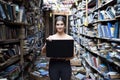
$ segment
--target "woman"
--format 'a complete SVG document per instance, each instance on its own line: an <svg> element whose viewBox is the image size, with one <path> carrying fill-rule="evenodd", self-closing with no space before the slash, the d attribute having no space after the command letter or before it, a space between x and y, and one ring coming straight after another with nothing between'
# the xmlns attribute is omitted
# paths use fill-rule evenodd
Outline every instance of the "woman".
<svg viewBox="0 0 120 80"><path fill-rule="evenodd" d="M57 58L58 59L52 58L51 57L49 64L49 74L50 80L61 80L59 79L64 80L71 80L71 72L72 74L71 70L70 59L73 59L71 58L63 58L65 59L61 58L63 59ZM72 39L74 38L65 33L65 18L62 16L58 16L57 18L56 16L55 23L56 29L56 33L55 34L48 37L47 39L49 40L56 39L60 39L58 40L62 39L60 40L67 39ZM46 45L44 45L42 49L42 53L45 53L46 47Z"/></svg>

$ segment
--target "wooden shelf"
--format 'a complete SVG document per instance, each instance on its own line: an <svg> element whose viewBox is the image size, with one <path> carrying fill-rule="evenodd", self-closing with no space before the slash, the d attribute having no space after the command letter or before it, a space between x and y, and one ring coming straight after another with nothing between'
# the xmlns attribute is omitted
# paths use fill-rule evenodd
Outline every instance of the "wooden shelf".
<svg viewBox="0 0 120 80"><path fill-rule="evenodd" d="M116 3L116 0L112 0L106 3L94 10L94 12L102 9L106 9L107 7L112 5Z"/></svg>
<svg viewBox="0 0 120 80"><path fill-rule="evenodd" d="M20 55L16 55L12 57L6 61L4 63L0 64L0 68L2 69L6 67L11 65L19 60L20 60Z"/></svg>
<svg viewBox="0 0 120 80"><path fill-rule="evenodd" d="M91 38L96 38L94 36L84 35L86 34L81 34L79 35L85 36Z"/></svg>
<svg viewBox="0 0 120 80"><path fill-rule="evenodd" d="M84 26L84 24L81 24L80 27Z"/></svg>
<svg viewBox="0 0 120 80"><path fill-rule="evenodd" d="M31 25L23 22L12 22L0 19L0 21L6 23L4 24L9 25L18 26L16 27L21 26L29 26Z"/></svg>
<svg viewBox="0 0 120 80"><path fill-rule="evenodd" d="M104 22L109 22L116 21L116 19L106 19L104 20L98 20L97 23Z"/></svg>
<svg viewBox="0 0 120 80"><path fill-rule="evenodd" d="M90 25L98 23L98 21L93 22L87 24Z"/></svg>
<svg viewBox="0 0 120 80"><path fill-rule="evenodd" d="M18 39L10 39L6 40L0 40L0 44L6 44L15 43L19 43L21 41Z"/></svg>
<svg viewBox="0 0 120 80"><path fill-rule="evenodd" d="M90 0L92 1L88 2L88 7L94 7L96 4L96 0Z"/></svg>
<svg viewBox="0 0 120 80"><path fill-rule="evenodd" d="M115 58L119 60L120 60L120 57L115 55Z"/></svg>
<svg viewBox="0 0 120 80"><path fill-rule="evenodd" d="M110 38L105 38L101 37L103 38L98 37L94 37L97 39L108 40L106 41L113 42L120 43L120 39Z"/></svg>
<svg viewBox="0 0 120 80"><path fill-rule="evenodd" d="M87 9L84 8L82 8L78 10L73 14L75 14L80 11L85 10Z"/></svg>
<svg viewBox="0 0 120 80"><path fill-rule="evenodd" d="M89 61L85 58L84 57L85 60L91 68L98 72L100 75L104 77L103 73L99 71L96 67L91 65Z"/></svg>
<svg viewBox="0 0 120 80"><path fill-rule="evenodd" d="M119 16L115 16L116 19L120 19L120 14Z"/></svg>
<svg viewBox="0 0 120 80"><path fill-rule="evenodd" d="M100 23L113 22L118 20L115 18L114 19L110 19L100 20L87 24L89 25L96 24L96 23Z"/></svg>
<svg viewBox="0 0 120 80"><path fill-rule="evenodd" d="M89 38L99 39L104 40L111 42L120 43L120 39L112 38L103 38L102 36L102 38L95 36L90 36L85 34L81 34L79 35L85 36Z"/></svg>
<svg viewBox="0 0 120 80"><path fill-rule="evenodd" d="M95 50L88 46L88 44L83 44L82 41L84 41L84 40L83 38L81 42L78 42L77 42L85 52L87 52L95 57L97 57L101 60L99 61L104 61L101 63L104 63L108 65L108 64L114 68L117 70L115 71L119 70L120 66L120 61L117 59L113 60L115 59L112 57L108 58L107 55L108 54L101 54L103 53L97 50L97 49ZM88 10L89 8L89 11L85 14L90 15L88 14L92 13L92 15L97 14L94 12L98 12L99 14L99 11L104 10L105 10L110 6L115 7L113 6L117 4L117 0L108 0L106 3L102 4L104 2L102 1L101 0L97 2L96 0L89 0L88 4L86 6ZM119 16L115 16L114 18L109 18L111 19L108 18L103 20L99 18L99 15L97 20L95 19L94 18L94 22L88 23L88 25L84 26L85 25L83 24L78 24L81 28L82 26L84 30L84 27L86 27L90 28L90 30L94 29L95 27L95 30L98 26L98 24L108 25L106 24L109 22L113 24L116 22L118 22L120 18L120 14ZM98 37L97 33L96 35L91 34L93 35L88 34L78 33L78 34L80 37L87 38L94 41L94 40L98 42L95 43L99 43L99 41L100 39L100 42L115 43L119 45L120 43L120 39L118 38L111 38L108 36L110 38L104 37ZM106 76L106 74L97 68L99 68L99 66L96 66L90 61L89 60L87 57L83 57L83 60L82 65L86 68L90 69L91 71L95 71L92 73L96 72L95 73L97 72L101 77L105 78ZM76 33L72 33L75 35L76 35ZM83 10L81 11L85 11L87 10ZM110 51L113 49L108 50ZM106 66L107 68L109 67L107 66ZM98 3L100 4L97 4ZM77 11L76 12L77 14Z"/></svg>
<svg viewBox="0 0 120 80"><path fill-rule="evenodd" d="M120 64L119 64L111 59L107 59L107 58L101 55L97 52L92 51L84 46L83 44L82 47L83 47L88 51L91 53L92 53L100 57L101 58L102 58L108 62L117 66L120 67Z"/></svg>

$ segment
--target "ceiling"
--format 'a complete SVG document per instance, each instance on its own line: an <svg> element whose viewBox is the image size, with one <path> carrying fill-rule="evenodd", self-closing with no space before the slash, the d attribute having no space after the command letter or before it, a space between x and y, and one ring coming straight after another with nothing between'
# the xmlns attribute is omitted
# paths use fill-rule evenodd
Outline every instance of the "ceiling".
<svg viewBox="0 0 120 80"><path fill-rule="evenodd" d="M70 9L73 3L77 2L79 0L43 0L43 3L44 7L42 8L45 8L49 10L50 9L54 11L70 11Z"/></svg>

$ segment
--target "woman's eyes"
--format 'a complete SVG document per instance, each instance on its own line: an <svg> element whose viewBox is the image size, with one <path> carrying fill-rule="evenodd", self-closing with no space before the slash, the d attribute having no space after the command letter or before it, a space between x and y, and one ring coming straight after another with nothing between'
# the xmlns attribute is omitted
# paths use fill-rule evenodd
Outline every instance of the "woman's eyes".
<svg viewBox="0 0 120 80"><path fill-rule="evenodd" d="M57 26L60 25L65 25L63 24L56 24Z"/></svg>

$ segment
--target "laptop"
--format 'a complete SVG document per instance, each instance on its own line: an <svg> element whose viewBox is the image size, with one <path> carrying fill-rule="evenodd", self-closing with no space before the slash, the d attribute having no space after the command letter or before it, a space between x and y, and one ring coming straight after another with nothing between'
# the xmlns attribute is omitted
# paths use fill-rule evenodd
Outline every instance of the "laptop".
<svg viewBox="0 0 120 80"><path fill-rule="evenodd" d="M46 40L46 56L49 57L58 58L62 58L73 57L74 49L74 40L51 40L53 41Z"/></svg>

